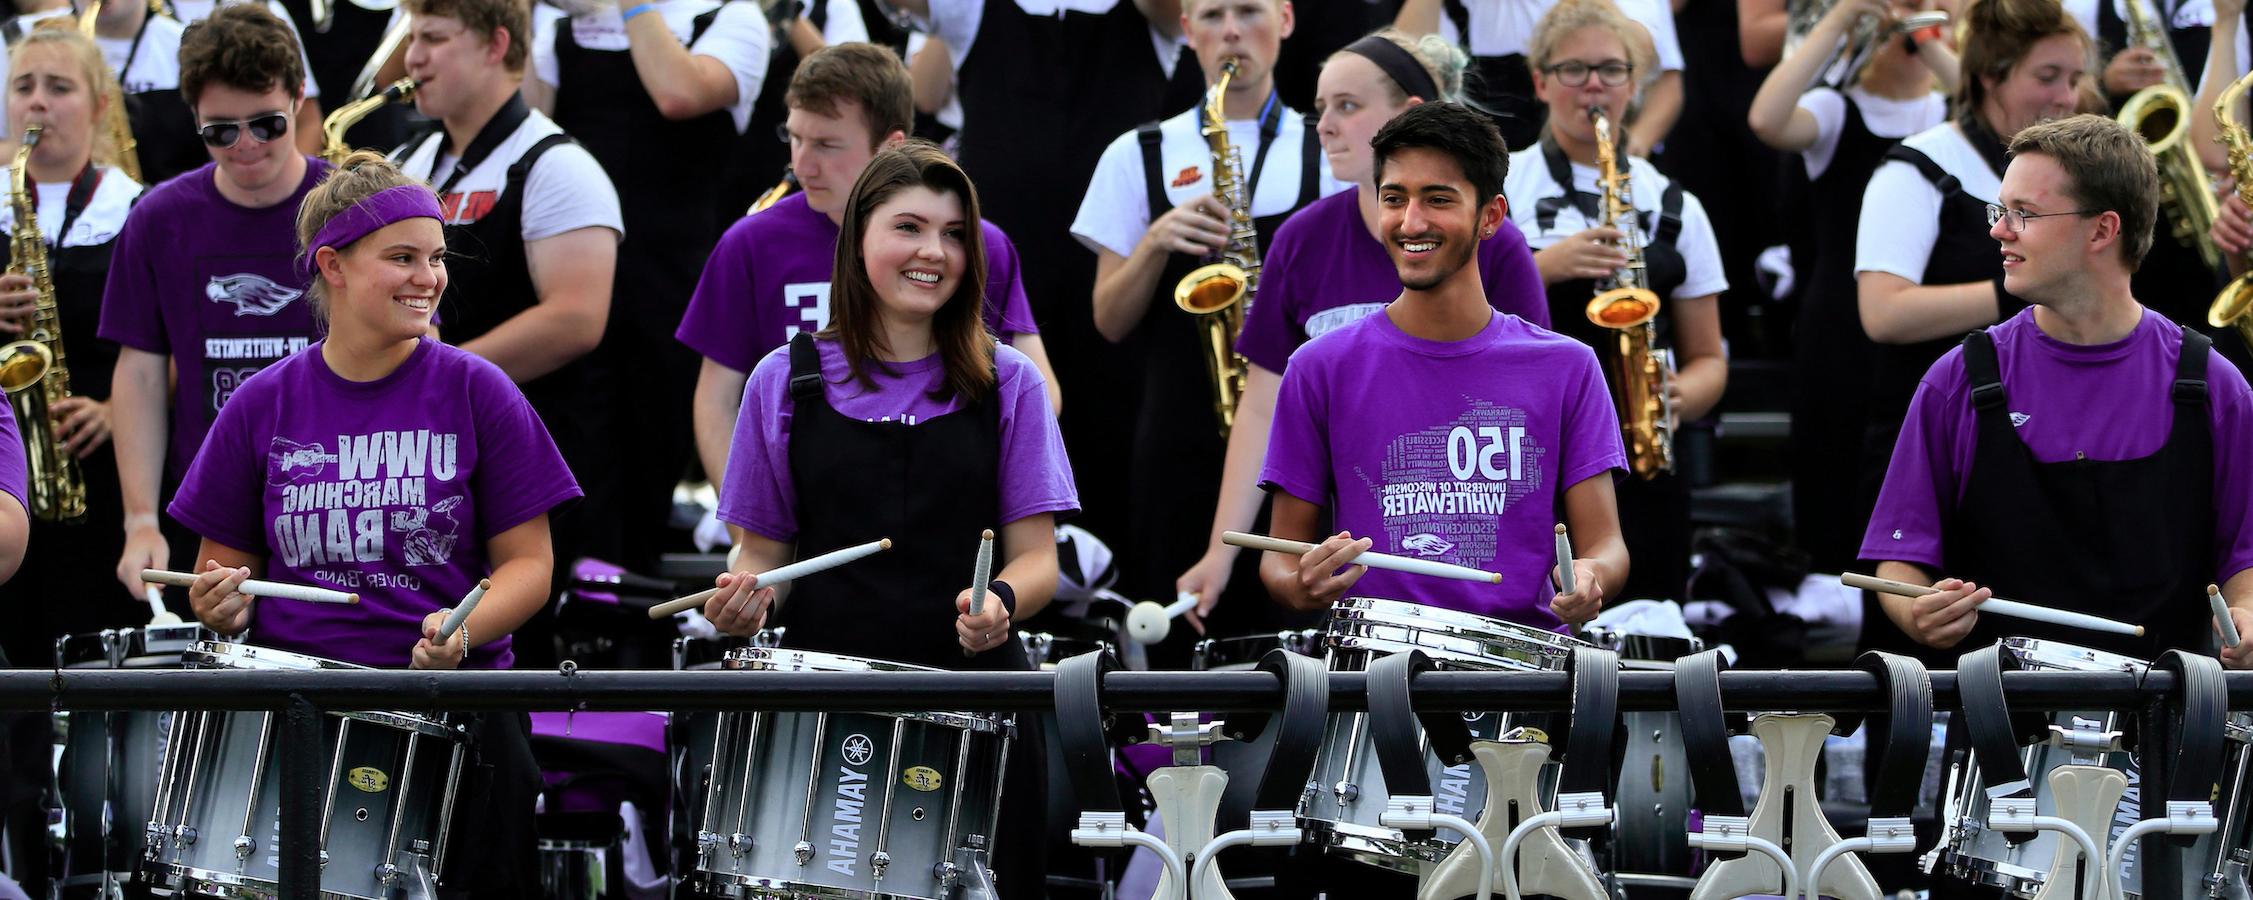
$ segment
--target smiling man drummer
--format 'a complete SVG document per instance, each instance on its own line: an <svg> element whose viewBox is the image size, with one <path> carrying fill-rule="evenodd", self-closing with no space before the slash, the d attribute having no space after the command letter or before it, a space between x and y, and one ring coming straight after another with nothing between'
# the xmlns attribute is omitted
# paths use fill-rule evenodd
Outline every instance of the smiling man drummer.
<svg viewBox="0 0 2253 900"><path fill-rule="evenodd" d="M1458 103L1430 103L1411 108L1384 126L1373 140L1381 235L1404 289L1383 311L1315 339L1293 354L1282 380L1261 484L1272 496L1275 536L1317 541L1326 515L1341 529L1303 556L1268 553L1261 576L1277 602L1300 609L1323 609L1347 592L1424 603L1546 628L1585 623L1600 609L1608 590L1624 583L1629 563L1618 522L1611 475L1625 465L1617 424L1597 360L1587 347L1490 307L1475 262L1479 242L1505 224L1508 151L1491 120ZM1352 561L1373 547L1394 554L1500 572L1500 586L1370 571ZM1571 592L1556 591L1551 529L1561 513L1577 544Z"/></svg>
<svg viewBox="0 0 2253 900"><path fill-rule="evenodd" d="M2253 634L2253 537L2244 527L2253 499L2253 463L2245 442L2215 437L2253 433L2253 396L2244 377L2201 336L2146 308L2130 291L2130 280L2151 245L2159 185L2154 159L2142 140L2110 118L2083 115L2027 128L2014 137L1998 205L1989 205L1990 236L2000 242L2005 289L2033 305L2013 318L1969 335L1930 368L1915 393L1860 553L1884 577L1927 585L1935 573L1947 575L1924 597L1881 597L1887 616L1934 661L1953 668L1956 654L2005 634L2049 638L2149 659L2168 649L2213 646L2205 585L2222 581L2239 634ZM1980 617L1978 604L1995 594L2144 625L2147 636L2137 638ZM2253 645L2241 644L2221 654L2228 666L2253 668Z"/></svg>

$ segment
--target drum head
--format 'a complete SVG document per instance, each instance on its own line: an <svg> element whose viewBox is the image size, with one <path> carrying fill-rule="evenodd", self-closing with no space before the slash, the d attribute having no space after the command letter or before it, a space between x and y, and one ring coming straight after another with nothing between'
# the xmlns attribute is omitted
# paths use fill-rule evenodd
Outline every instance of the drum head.
<svg viewBox="0 0 2253 900"><path fill-rule="evenodd" d="M1383 654L1420 650L1444 664L1478 669L1562 670L1575 647L1592 646L1572 637L1547 630L1463 612L1380 598L1348 597L1334 605L1327 629L1326 647Z"/></svg>
<svg viewBox="0 0 2253 900"><path fill-rule="evenodd" d="M185 650L183 658L188 668L214 668L292 670L363 670L369 667L307 655L247 644L216 641L196 641Z"/></svg>
<svg viewBox="0 0 2253 900"><path fill-rule="evenodd" d="M2149 668L2148 662L2123 655L2050 640L2020 637L2007 637L2001 640L2003 647L2023 668L2095 672L2116 671L2141 673Z"/></svg>

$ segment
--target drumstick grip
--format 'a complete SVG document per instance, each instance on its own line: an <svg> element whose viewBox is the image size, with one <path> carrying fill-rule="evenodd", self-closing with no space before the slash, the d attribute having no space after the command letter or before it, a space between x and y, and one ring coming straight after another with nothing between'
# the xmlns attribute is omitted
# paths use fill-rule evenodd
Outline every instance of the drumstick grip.
<svg viewBox="0 0 2253 900"><path fill-rule="evenodd" d="M892 543L887 537L877 541L838 550L779 567L756 576L752 590L771 587L842 565L891 548ZM714 587L651 607L648 612L650 619L660 619L701 606L721 591L719 587Z"/></svg>
<svg viewBox="0 0 2253 900"><path fill-rule="evenodd" d="M1499 574L1442 562L1399 556L1371 551L1360 554L1351 563L1372 568L1451 579L1499 584L1503 578ZM1228 530L1222 537L1224 543L1245 548L1303 556L1315 548L1316 544Z"/></svg>
<svg viewBox="0 0 2253 900"><path fill-rule="evenodd" d="M2144 627L2077 612L2055 609L2003 598L1991 597L1978 606L1979 611L2009 617L2095 631L2141 637L2145 632ZM1904 597L1920 597L1934 592L1934 588L1849 572L1839 576L1845 585Z"/></svg>

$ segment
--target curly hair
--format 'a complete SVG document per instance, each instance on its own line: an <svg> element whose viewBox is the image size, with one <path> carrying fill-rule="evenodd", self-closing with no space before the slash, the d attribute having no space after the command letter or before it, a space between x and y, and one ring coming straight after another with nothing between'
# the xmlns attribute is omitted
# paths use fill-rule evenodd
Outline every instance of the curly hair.
<svg viewBox="0 0 2253 900"><path fill-rule="evenodd" d="M249 93L265 93L279 88L286 90L293 101L301 98L306 74L297 38L288 25L259 3L234 3L220 6L208 17L185 28L179 49L181 95L191 109L196 107L206 85L218 84Z"/></svg>

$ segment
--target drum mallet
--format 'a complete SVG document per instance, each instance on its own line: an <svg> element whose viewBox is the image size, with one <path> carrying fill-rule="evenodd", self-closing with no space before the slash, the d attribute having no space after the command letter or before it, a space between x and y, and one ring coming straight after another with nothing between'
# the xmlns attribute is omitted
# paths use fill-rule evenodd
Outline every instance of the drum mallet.
<svg viewBox="0 0 2253 900"><path fill-rule="evenodd" d="M2142 637L2146 631L2143 627L2095 616L1994 597L1990 597L1976 607L1978 611L2004 616L2101 632ZM1848 572L1839 577L1846 586L1906 597L1920 597L1934 592L1933 588Z"/></svg>
<svg viewBox="0 0 2253 900"><path fill-rule="evenodd" d="M183 620L164 606L162 598L162 588L153 584L145 584L145 598L151 610L150 626L183 625Z"/></svg>
<svg viewBox="0 0 2253 900"><path fill-rule="evenodd" d="M1566 524L1559 523L1554 526L1557 562L1560 585L1559 592L1564 595L1576 592L1575 575L1572 564L1572 550Z"/></svg>
<svg viewBox="0 0 2253 900"><path fill-rule="evenodd" d="M2207 594L2212 612L2218 628L2222 648L2226 649L2237 646L2240 642L2240 636L2234 624L2227 602L2221 595L2219 585L2209 584Z"/></svg>
<svg viewBox="0 0 2253 900"><path fill-rule="evenodd" d="M991 529L982 530L974 567L974 573L968 601L969 616L976 617L981 615L991 579L994 533ZM965 658L975 656L975 652L965 646L962 651Z"/></svg>
<svg viewBox="0 0 2253 900"><path fill-rule="evenodd" d="M1138 643L1146 645L1160 643L1168 637L1172 620L1194 608L1199 600L1199 595L1192 592L1180 592L1173 603L1162 605L1153 601L1139 601L1127 613L1125 624L1130 637Z"/></svg>
<svg viewBox="0 0 2253 900"><path fill-rule="evenodd" d="M756 590L781 584L852 562L891 548L892 543L887 537L877 541L838 550L779 567L756 576L752 589ZM720 592L721 588L715 587L651 607L648 612L650 619L661 619L692 609L699 608Z"/></svg>
<svg viewBox="0 0 2253 900"><path fill-rule="evenodd" d="M341 604L358 604L360 595L324 588L250 579L234 590L246 596L293 600L304 602ZM199 577L195 574L151 569L143 569L140 576L144 582L181 587L191 587Z"/></svg>
<svg viewBox="0 0 2253 900"><path fill-rule="evenodd" d="M1499 584L1503 577L1499 574L1453 564L1376 552L1363 552L1350 563L1378 569L1450 579ZM1222 541L1232 546L1302 556L1315 548L1316 544L1241 532L1223 532Z"/></svg>
<svg viewBox="0 0 2253 900"><path fill-rule="evenodd" d="M436 643L444 645L463 624L490 587L490 579L482 579L448 615L443 621L437 635Z"/></svg>

